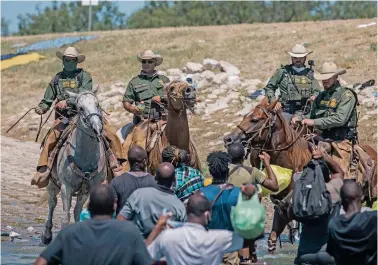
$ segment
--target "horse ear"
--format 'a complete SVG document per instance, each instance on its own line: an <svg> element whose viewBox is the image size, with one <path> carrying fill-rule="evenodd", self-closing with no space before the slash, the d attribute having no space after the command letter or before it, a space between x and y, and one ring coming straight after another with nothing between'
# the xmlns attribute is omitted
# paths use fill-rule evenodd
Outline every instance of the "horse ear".
<svg viewBox="0 0 378 265"><path fill-rule="evenodd" d="M78 94L71 92L70 92L66 90L65 92L70 96L68 97L72 97L76 99L78 95Z"/></svg>

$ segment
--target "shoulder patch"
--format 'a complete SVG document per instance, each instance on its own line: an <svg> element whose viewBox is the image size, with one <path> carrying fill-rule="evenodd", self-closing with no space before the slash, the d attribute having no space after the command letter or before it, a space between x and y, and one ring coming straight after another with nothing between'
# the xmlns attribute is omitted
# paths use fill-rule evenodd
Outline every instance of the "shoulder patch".
<svg viewBox="0 0 378 265"><path fill-rule="evenodd" d="M329 101L329 106L333 108L335 108L337 104L337 100L335 99L333 99Z"/></svg>
<svg viewBox="0 0 378 265"><path fill-rule="evenodd" d="M345 92L344 95L346 98L350 98L354 95L353 94L352 92L348 90L348 91Z"/></svg>

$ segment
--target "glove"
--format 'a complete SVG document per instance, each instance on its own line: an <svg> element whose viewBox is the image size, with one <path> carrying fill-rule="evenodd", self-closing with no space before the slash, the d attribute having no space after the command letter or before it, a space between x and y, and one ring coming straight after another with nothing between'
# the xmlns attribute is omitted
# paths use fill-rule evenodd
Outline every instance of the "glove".
<svg viewBox="0 0 378 265"><path fill-rule="evenodd" d="M39 115L42 115L47 111L42 108L38 106L38 107L35 108L35 112Z"/></svg>

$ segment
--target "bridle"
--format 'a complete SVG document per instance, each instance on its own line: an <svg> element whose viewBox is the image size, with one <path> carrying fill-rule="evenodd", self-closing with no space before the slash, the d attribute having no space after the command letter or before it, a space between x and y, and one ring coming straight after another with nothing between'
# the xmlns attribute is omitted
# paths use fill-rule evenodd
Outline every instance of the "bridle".
<svg viewBox="0 0 378 265"><path fill-rule="evenodd" d="M290 147L300 138L302 133L306 126L302 126L302 127L294 140L290 143L285 146L280 148L270 149L266 149L267 144L271 141L273 135L276 130L277 113L271 110L260 106L256 106L256 108L260 109L267 117L264 123L259 129L248 131L243 128L239 125L236 127L241 130L248 140L247 141L247 147L246 158L250 154L251 150L257 150L260 152L264 151L267 152L274 152L286 150ZM252 146L252 140L257 136L262 137L262 134L265 129L268 129L268 132L265 138L264 143L260 149L260 147L256 148Z"/></svg>

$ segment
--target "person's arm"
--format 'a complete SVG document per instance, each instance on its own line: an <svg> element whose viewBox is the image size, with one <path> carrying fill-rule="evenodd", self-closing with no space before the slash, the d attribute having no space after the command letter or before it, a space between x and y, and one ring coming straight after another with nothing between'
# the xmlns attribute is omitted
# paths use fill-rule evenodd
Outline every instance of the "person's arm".
<svg viewBox="0 0 378 265"><path fill-rule="evenodd" d="M52 241L52 243L47 246L45 250L41 253L40 257L35 261L34 265L48 265L46 264L52 265L57 264L57 265L62 263L63 247L64 236L65 230L62 230L58 235L56 239Z"/></svg>
<svg viewBox="0 0 378 265"><path fill-rule="evenodd" d="M267 96L269 100L269 104L270 103L275 100L276 100L275 92L278 86L278 84L281 79L283 74L283 70L282 69L278 69L274 75L269 79L268 83L264 89L265 91L265 96Z"/></svg>
<svg viewBox="0 0 378 265"><path fill-rule="evenodd" d="M264 166L266 168L267 174L267 178L265 178L262 182L261 180L261 185L266 188L274 192L278 191L279 189L278 181L277 180L276 176L271 167L270 162L270 157L266 152L262 152L259 156L260 159L263 160ZM263 174L263 173L259 171L257 173L255 170L255 174ZM259 178L257 175L256 179L258 180Z"/></svg>
<svg viewBox="0 0 378 265"><path fill-rule="evenodd" d="M314 120L314 124L315 128L322 130L323 129L327 129L344 126L347 122L354 108L356 102L356 98L355 97L351 91L347 91L343 95L339 104L337 107L335 112L332 112L326 117L315 119Z"/></svg>
<svg viewBox="0 0 378 265"><path fill-rule="evenodd" d="M137 196L134 196L135 192L129 197L129 198L117 216L117 218L116 219L121 221L132 220L132 219L134 215L134 210L132 209L135 209L134 204L137 201L135 197Z"/></svg>
<svg viewBox="0 0 378 265"><path fill-rule="evenodd" d="M81 86L79 87L79 91L80 93L86 91L92 91L93 85L92 79L91 75L87 72L84 71L83 74L83 80Z"/></svg>
<svg viewBox="0 0 378 265"><path fill-rule="evenodd" d="M312 153L314 159L318 159L323 158L329 168L329 169L331 172L331 179L335 179L340 178L338 179L344 180L344 174L345 174L343 170L337 162L329 155L327 153L324 149L316 149L318 150L314 150Z"/></svg>
<svg viewBox="0 0 378 265"><path fill-rule="evenodd" d="M316 98L322 90L322 89L319 83L316 79L313 79L312 82L312 94L311 96Z"/></svg>
<svg viewBox="0 0 378 265"><path fill-rule="evenodd" d="M123 105L126 111L127 111L136 115L140 114L140 112L138 108L134 105L133 104L135 101L136 100L135 93L133 86L131 81L130 81L126 89L123 99Z"/></svg>
<svg viewBox="0 0 378 265"><path fill-rule="evenodd" d="M46 113L50 108L52 104L56 98L56 94L53 87L53 79L48 85L45 92L44 97L41 101L38 106L42 111L43 109L43 113Z"/></svg>

